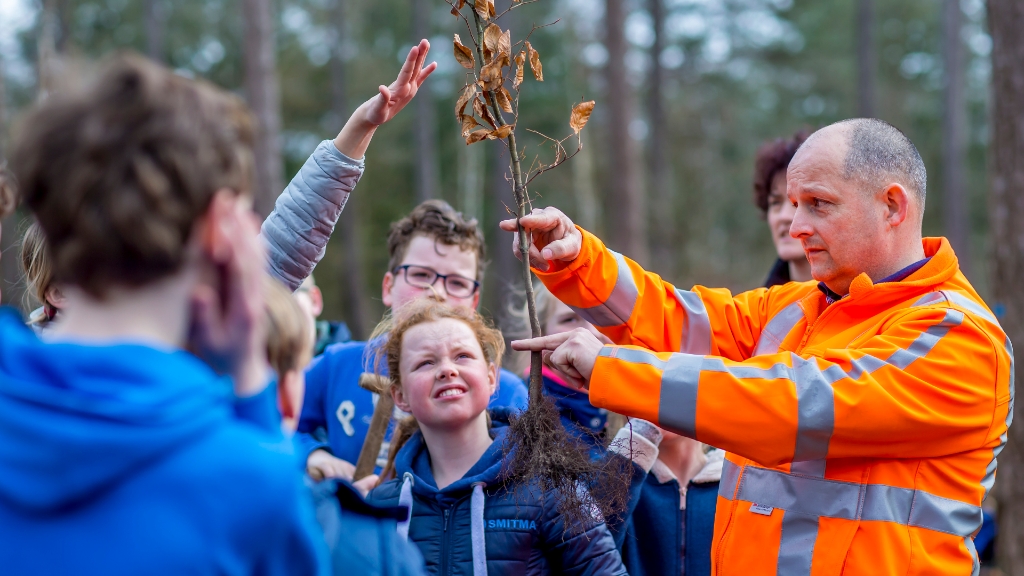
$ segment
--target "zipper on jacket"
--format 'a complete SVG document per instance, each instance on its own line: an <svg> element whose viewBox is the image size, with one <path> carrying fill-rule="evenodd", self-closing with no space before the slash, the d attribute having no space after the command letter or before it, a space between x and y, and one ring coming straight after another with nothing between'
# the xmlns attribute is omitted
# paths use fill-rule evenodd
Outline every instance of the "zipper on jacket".
<svg viewBox="0 0 1024 576"><path fill-rule="evenodd" d="M450 538L447 530L451 508L446 508L443 513L443 527L441 553L441 564L439 574L443 576L449 574Z"/></svg>

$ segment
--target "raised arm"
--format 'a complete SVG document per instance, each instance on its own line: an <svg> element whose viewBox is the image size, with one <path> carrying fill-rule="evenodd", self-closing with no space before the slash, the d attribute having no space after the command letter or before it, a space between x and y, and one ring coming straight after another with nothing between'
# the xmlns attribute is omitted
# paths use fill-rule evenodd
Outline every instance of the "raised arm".
<svg viewBox="0 0 1024 576"><path fill-rule="evenodd" d="M274 210L263 224L261 234L267 246L269 272L294 290L310 274L325 252L326 246L350 194L363 173L365 152L377 127L394 117L415 95L422 84L436 68L436 63L423 66L430 46L428 40L424 40L412 48L396 80L389 86L378 86L379 93L359 106L333 141L326 140L319 145L277 200Z"/></svg>

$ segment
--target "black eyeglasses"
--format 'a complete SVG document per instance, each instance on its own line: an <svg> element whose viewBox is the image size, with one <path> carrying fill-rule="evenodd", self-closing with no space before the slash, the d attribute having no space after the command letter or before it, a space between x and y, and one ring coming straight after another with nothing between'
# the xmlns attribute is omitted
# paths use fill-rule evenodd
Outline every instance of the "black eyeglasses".
<svg viewBox="0 0 1024 576"><path fill-rule="evenodd" d="M393 273L397 275L399 271L403 273L404 280L410 285L421 288L431 288L440 278L448 295L457 298L467 298L473 296L479 288L480 284L478 281L454 274L443 275L428 267L415 265L403 265L396 268Z"/></svg>

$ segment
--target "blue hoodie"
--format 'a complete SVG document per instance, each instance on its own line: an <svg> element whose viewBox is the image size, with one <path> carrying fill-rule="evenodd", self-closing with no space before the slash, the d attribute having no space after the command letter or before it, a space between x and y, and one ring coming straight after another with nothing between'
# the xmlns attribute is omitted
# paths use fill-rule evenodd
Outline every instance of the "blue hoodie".
<svg viewBox="0 0 1024 576"><path fill-rule="evenodd" d="M579 576L620 575L626 572L611 535L603 522L595 523L583 530L566 530L553 496L534 488L512 493L504 487L503 465L503 445L507 428L508 410L491 409L493 443L463 478L439 490L431 472L430 455L420 433L415 433L397 454L395 464L397 477L372 491L368 499L372 503L385 506L410 505L411 520L401 529L421 549L430 575L535 576L553 574Z"/></svg>
<svg viewBox="0 0 1024 576"><path fill-rule="evenodd" d="M354 464L357 460L371 421L376 400L375 395L359 386L360 375L374 371L365 355L367 341L353 341L329 346L321 356L316 357L307 369L305 377L306 384L304 400L296 440L301 454L307 456L316 449L327 449L335 456ZM519 410L527 408L528 391L520 378L505 370L500 370L498 389L490 402L490 407L509 407ZM393 421L388 430L378 458L378 469L386 460L393 427Z"/></svg>
<svg viewBox="0 0 1024 576"><path fill-rule="evenodd" d="M100 575L179 574L324 574L328 567L325 544L293 453L282 437L235 419L230 385L189 353L128 344L103 346L41 342L13 310L0 309L0 535L0 567L8 574Z"/></svg>

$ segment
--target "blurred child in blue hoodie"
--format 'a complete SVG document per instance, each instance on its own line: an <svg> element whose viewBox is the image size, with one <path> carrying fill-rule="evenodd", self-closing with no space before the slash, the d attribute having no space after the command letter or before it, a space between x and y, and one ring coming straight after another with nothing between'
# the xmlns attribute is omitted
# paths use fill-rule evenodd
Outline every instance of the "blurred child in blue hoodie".
<svg viewBox="0 0 1024 576"><path fill-rule="evenodd" d="M429 200L419 205L407 216L392 224L387 242L390 258L382 283L382 298L384 305L396 310L416 300L430 298L472 310L479 304L480 288L486 254L483 235L475 220L468 220L442 200ZM375 395L359 386L360 375L373 369L367 365L367 342L350 342L331 346L309 366L306 376L307 388L297 437L303 453L308 455L307 470L313 479L334 478L352 479L354 467L368 430L375 403ZM525 409L527 398L526 388L520 379L507 371L500 371L499 384L490 405ZM391 429L379 453L380 464L387 458ZM319 431L325 433L326 438L316 436Z"/></svg>
<svg viewBox="0 0 1024 576"><path fill-rule="evenodd" d="M566 526L551 493L542 493L537 487L521 486L522 479L506 477L504 449L509 410L486 408L497 383L498 367L505 344L500 332L488 326L477 312L424 299L399 310L382 349L390 377L389 390L398 408L411 414L401 425L384 475L397 474L370 493L370 502L411 507L411 517L400 529L422 550L430 574L445 576L456 574L480 576L569 574L579 576L617 575L626 573L607 526L597 517L584 526Z"/></svg>
<svg viewBox="0 0 1024 576"><path fill-rule="evenodd" d="M68 308L42 341L10 310L0 312L0 531L0 566L10 574L326 574L328 567L325 548L295 457L267 416L273 413L272 394L264 393L268 377L262 317L264 255L249 195L254 124L240 100L207 84L188 80L138 58L121 56L111 60L90 86L55 93L28 116L14 149L12 165L23 198L45 234L56 281L61 285Z"/></svg>

